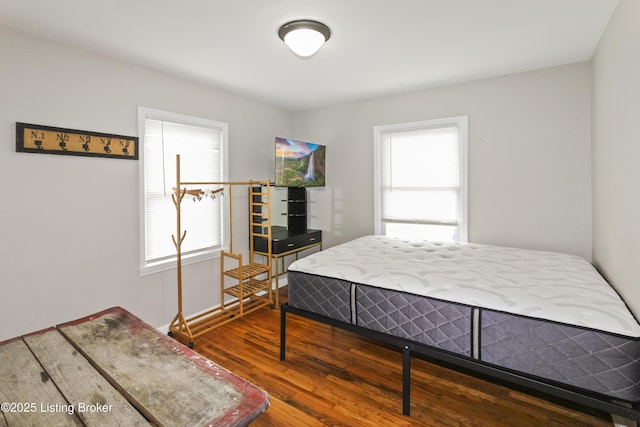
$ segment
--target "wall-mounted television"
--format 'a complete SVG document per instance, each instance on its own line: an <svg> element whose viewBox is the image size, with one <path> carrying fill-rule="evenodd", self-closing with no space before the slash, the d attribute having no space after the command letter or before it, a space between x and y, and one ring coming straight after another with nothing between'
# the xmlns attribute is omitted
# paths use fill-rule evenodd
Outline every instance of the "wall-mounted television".
<svg viewBox="0 0 640 427"><path fill-rule="evenodd" d="M275 142L275 156L276 160L275 171L275 185L289 187L317 187L325 185L326 146L322 145L285 138L280 137L276 137Z"/></svg>

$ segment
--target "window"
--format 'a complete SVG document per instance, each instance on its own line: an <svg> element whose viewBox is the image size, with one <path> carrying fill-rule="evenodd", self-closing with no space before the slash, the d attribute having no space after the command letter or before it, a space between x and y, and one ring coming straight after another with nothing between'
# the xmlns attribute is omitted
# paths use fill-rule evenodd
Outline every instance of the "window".
<svg viewBox="0 0 640 427"><path fill-rule="evenodd" d="M447 119L374 127L375 160L375 234L400 237L442 241L467 241L467 172L467 116Z"/></svg>
<svg viewBox="0 0 640 427"><path fill-rule="evenodd" d="M227 180L227 124L204 119L195 118L141 107L139 111L139 133L142 145L141 178L141 275L173 267L176 259L176 249L171 236L176 234L176 211L172 196L176 181L176 155L180 153L180 167L181 181L191 181L206 182ZM223 196L212 199L206 198L196 203L188 202L188 195L182 200L181 211L182 229L188 232L182 244L183 261L187 263L215 257L224 246L226 223Z"/></svg>

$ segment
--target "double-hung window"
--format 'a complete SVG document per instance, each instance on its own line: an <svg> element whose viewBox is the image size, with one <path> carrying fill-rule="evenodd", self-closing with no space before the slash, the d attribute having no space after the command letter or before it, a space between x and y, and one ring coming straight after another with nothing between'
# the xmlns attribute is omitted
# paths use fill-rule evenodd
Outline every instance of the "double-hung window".
<svg viewBox="0 0 640 427"><path fill-rule="evenodd" d="M375 161L375 220L375 233L404 238L423 239L437 241L467 241L467 116L444 119L374 127Z"/></svg>
<svg viewBox="0 0 640 427"><path fill-rule="evenodd" d="M141 275L173 267L176 259L176 248L171 237L177 233L176 210L172 197L176 183L176 155L180 154L180 181L185 182L218 182L227 180L227 145L228 125L224 123L140 107L139 112L139 131L143 153L140 167L141 195ZM223 197L207 198L192 201L188 194L181 203L181 216L182 228L188 231L182 245L183 261L187 263L215 257L225 245L226 215Z"/></svg>

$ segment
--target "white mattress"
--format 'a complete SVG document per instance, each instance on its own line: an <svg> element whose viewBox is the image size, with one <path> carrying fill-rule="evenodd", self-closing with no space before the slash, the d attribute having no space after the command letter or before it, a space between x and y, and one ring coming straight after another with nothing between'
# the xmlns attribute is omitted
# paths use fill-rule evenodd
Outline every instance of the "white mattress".
<svg viewBox="0 0 640 427"><path fill-rule="evenodd" d="M604 331L631 337L640 337L640 326L616 292L587 261L577 256L557 253L485 245L402 240L380 236L367 236L310 255L291 264L288 270L341 279L351 282L407 292L459 303Z"/></svg>

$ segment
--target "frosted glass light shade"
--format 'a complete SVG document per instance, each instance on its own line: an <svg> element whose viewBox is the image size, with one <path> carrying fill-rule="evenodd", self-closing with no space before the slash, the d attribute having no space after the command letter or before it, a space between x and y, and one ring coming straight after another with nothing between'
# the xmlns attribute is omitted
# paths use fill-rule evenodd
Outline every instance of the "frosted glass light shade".
<svg viewBox="0 0 640 427"><path fill-rule="evenodd" d="M322 46L325 42L324 36L320 33L311 29L298 29L287 34L284 39L285 44L297 55L303 57L313 56Z"/></svg>
<svg viewBox="0 0 640 427"><path fill-rule="evenodd" d="M318 52L318 51L330 37L330 31L327 26L317 21L301 20L289 22L280 27L279 32L279 36L290 49L297 55L301 57L309 57Z"/></svg>

